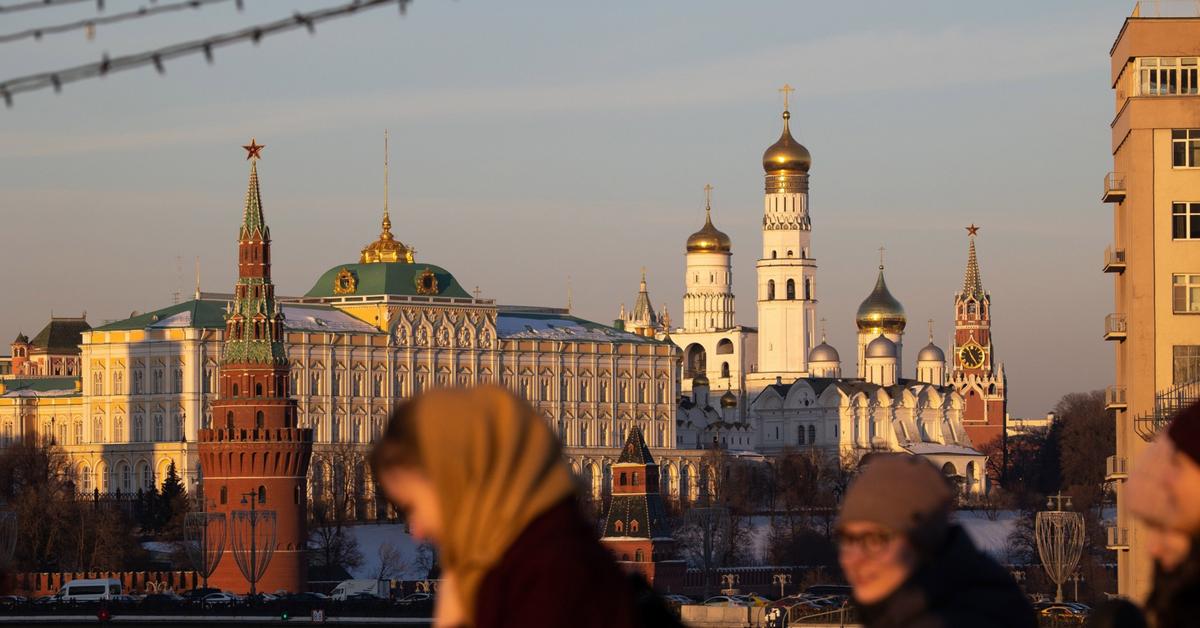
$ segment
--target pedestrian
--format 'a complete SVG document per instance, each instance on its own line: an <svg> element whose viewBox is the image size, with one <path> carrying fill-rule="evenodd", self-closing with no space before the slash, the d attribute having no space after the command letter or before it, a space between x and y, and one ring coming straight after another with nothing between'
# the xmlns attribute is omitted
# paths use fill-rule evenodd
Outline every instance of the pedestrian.
<svg viewBox="0 0 1200 628"><path fill-rule="evenodd" d="M386 498L405 513L413 537L433 543L438 549L442 574L435 601L435 627L561 626L599 627L679 626L658 597L623 572L597 538L596 525L585 520L575 498L575 483L564 461L557 437L527 403L501 387L485 386L470 389L429 391L398 407L370 456L374 475Z"/></svg>
<svg viewBox="0 0 1200 628"><path fill-rule="evenodd" d="M866 628L1033 628L1037 623L1032 607L1008 571L977 549L961 527L950 522L954 492L944 475L922 458L906 454L875 454L866 461L863 468L847 489L837 525L839 561L853 592L853 598Z"/></svg>
<svg viewBox="0 0 1200 628"><path fill-rule="evenodd" d="M1137 460L1125 490L1131 513L1144 523L1144 546L1154 562L1154 583L1152 592L1146 603L1146 610L1155 628L1171 628L1196 625L1200 614L1200 404L1194 404L1180 412Z"/></svg>

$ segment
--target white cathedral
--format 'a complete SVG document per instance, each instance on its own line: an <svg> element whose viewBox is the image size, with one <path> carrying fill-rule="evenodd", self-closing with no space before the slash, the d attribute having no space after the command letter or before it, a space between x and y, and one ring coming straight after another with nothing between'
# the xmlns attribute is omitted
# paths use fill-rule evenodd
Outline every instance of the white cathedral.
<svg viewBox="0 0 1200 628"><path fill-rule="evenodd" d="M816 262L813 255L809 188L810 152L793 138L789 126L790 114L785 104L781 137L764 152L765 188L761 256L756 264L758 329L737 324L732 286L732 243L728 236L713 225L710 186L706 186L705 225L687 239L682 325L672 328L667 317L657 315L652 308L644 274L634 310L627 313L623 306L617 324L637 333L671 339L683 352L682 394L677 407L676 436L679 449L717 447L769 454L797 448L818 447L849 462L878 451L906 452L928 458L972 495L986 491L985 456L975 449L963 425L964 398L948 383L945 353L931 341L916 354L914 377L904 377L902 360L906 319L902 304L887 290L882 259L875 287L857 310L857 377L843 377L840 353L817 334Z"/></svg>

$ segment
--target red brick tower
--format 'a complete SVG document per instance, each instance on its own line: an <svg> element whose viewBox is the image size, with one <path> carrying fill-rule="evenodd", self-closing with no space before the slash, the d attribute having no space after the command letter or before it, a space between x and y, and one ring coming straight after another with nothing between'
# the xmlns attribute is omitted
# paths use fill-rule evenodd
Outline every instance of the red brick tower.
<svg viewBox="0 0 1200 628"><path fill-rule="evenodd" d="M602 541L614 554L621 566L628 571L642 574L650 584L660 591L678 590L682 585L686 567L684 561L674 559L674 543L660 492L658 468L646 444L640 428L632 427L619 459L612 467L611 499Z"/></svg>
<svg viewBox="0 0 1200 628"><path fill-rule="evenodd" d="M296 402L288 397L289 371L283 340L283 315L276 301L270 275L270 233L263 216L256 166L262 146L253 141L245 148L252 163L239 238L238 278L232 305L227 308L225 335L219 374L219 400L213 403L213 428L199 431L199 452L204 481L204 497L208 510L228 513L249 509L253 499L257 510L274 510L277 518L277 543L265 573L257 585L258 592L304 591L307 579L306 544L306 477L312 450L312 430L296 427ZM218 567L209 580L211 586L242 593L249 590L249 584L236 565L231 537Z"/></svg>
<svg viewBox="0 0 1200 628"><path fill-rule="evenodd" d="M964 426L974 446L979 447L1004 438L1006 421L1006 378L1003 365L995 362L990 326L990 296L983 288L976 255L975 238L978 228L973 224L968 229L969 251L963 289L955 297L955 334L950 383L963 396L965 404L963 418Z"/></svg>

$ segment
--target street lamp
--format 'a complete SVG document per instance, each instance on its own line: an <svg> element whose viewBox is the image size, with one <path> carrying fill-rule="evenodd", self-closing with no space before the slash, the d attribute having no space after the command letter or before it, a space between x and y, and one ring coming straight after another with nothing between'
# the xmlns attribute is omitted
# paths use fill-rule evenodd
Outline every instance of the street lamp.
<svg viewBox="0 0 1200 628"><path fill-rule="evenodd" d="M773 575L773 581L779 585L780 589L780 598L784 597L784 586L791 583L791 575L784 573L778 573Z"/></svg>

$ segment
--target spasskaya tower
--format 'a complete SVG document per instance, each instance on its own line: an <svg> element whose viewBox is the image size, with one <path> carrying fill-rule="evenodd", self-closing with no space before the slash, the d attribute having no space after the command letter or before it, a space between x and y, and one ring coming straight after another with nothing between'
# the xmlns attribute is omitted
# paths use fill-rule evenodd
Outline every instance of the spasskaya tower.
<svg viewBox="0 0 1200 628"><path fill-rule="evenodd" d="M964 398L963 424L973 444L976 448L1004 438L1006 422L1006 379L1003 364L996 362L991 331L991 309L990 294L983 289L977 258L975 240L979 228L973 224L968 228L969 248L963 287L955 296L955 330L950 383Z"/></svg>

